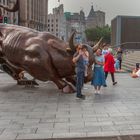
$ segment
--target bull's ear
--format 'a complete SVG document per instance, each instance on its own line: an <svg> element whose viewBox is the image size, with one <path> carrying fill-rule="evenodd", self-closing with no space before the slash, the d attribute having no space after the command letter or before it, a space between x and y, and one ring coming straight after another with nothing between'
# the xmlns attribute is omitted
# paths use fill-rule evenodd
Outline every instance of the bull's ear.
<svg viewBox="0 0 140 140"><path fill-rule="evenodd" d="M76 31L74 31L71 36L69 40L69 48L67 48L67 51L70 52L75 53L76 51L76 46L74 44L74 37L76 33Z"/></svg>
<svg viewBox="0 0 140 140"><path fill-rule="evenodd" d="M19 10L19 0L17 0L13 7L11 8L10 8L7 6L0 4L0 7L9 12L15 12Z"/></svg>
<svg viewBox="0 0 140 140"><path fill-rule="evenodd" d="M100 45L103 39L103 37L93 46L93 50L94 52L101 47L100 46Z"/></svg>

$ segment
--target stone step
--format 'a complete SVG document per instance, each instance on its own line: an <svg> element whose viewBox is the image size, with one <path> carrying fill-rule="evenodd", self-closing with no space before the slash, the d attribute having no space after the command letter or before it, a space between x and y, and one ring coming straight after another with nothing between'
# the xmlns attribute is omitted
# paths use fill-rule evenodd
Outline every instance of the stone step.
<svg viewBox="0 0 140 140"><path fill-rule="evenodd" d="M140 61L140 51L133 51L135 52L130 52L126 54L123 56L122 69L126 71L131 72L135 67L136 63L139 63Z"/></svg>

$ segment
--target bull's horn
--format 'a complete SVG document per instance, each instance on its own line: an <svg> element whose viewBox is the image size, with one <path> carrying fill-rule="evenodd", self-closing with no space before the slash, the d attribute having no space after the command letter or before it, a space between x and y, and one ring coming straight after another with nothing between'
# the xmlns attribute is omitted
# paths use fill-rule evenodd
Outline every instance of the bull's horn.
<svg viewBox="0 0 140 140"><path fill-rule="evenodd" d="M7 6L0 4L0 7L9 12L15 12L19 10L19 0L17 0L13 7L11 8L10 8Z"/></svg>
<svg viewBox="0 0 140 140"><path fill-rule="evenodd" d="M69 45L72 52L75 52L76 50L76 48L74 44L74 37L76 33L76 31L74 31L71 36L69 40Z"/></svg>
<svg viewBox="0 0 140 140"><path fill-rule="evenodd" d="M93 47L93 51L95 52L99 47L100 49L100 44L103 38L103 36Z"/></svg>

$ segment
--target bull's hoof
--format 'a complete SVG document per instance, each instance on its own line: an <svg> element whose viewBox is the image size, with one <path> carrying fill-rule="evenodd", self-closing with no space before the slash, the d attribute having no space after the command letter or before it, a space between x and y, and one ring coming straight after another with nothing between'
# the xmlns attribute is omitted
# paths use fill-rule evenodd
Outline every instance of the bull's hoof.
<svg viewBox="0 0 140 140"><path fill-rule="evenodd" d="M64 92L62 93L73 93L77 90L73 89L75 88L69 85L68 85L64 87L62 91Z"/></svg>
<svg viewBox="0 0 140 140"><path fill-rule="evenodd" d="M22 79L24 80L19 80L17 81L17 85L26 85L24 86L29 85L37 85L38 86L39 85L36 81L32 80Z"/></svg>

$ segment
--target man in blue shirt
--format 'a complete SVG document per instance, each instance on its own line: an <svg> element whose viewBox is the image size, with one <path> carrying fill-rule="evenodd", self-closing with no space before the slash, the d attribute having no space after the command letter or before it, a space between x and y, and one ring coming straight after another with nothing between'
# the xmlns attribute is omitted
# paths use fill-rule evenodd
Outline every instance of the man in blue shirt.
<svg viewBox="0 0 140 140"><path fill-rule="evenodd" d="M73 61L76 65L76 84L77 96L76 94L77 98L84 99L85 99L85 94L84 96L81 92L84 82L85 67L83 55L84 55L83 46L81 45L79 45L77 49L77 52L74 54Z"/></svg>

